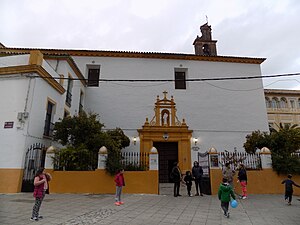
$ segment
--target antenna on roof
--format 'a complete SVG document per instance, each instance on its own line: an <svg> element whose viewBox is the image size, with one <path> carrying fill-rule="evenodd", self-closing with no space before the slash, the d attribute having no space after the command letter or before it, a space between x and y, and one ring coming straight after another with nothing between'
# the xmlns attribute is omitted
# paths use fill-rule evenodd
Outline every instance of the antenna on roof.
<svg viewBox="0 0 300 225"><path fill-rule="evenodd" d="M206 14L205 18L206 16L206 21L208 25L208 16Z"/></svg>

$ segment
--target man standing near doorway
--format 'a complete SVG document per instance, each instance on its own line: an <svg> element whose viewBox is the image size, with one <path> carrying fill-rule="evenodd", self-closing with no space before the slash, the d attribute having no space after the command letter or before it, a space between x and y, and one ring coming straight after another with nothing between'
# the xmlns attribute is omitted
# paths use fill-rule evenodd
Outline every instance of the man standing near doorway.
<svg viewBox="0 0 300 225"><path fill-rule="evenodd" d="M200 195L203 196L202 187L202 182L203 170L202 168L196 160L194 163L194 165L192 169L192 174L194 178L195 182L196 189L196 193L195 196L199 196L199 189L200 191Z"/></svg>
<svg viewBox="0 0 300 225"><path fill-rule="evenodd" d="M180 183L182 178L181 173L181 171L178 165L178 162L174 162L174 166L171 173L170 178L173 180L174 184L174 197L181 196L179 193L180 187Z"/></svg>

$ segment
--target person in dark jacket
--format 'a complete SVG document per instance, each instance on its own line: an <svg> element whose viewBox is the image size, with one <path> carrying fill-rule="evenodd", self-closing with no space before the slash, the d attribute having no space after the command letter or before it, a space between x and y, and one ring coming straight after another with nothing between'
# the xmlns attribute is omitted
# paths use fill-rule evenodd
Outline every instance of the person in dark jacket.
<svg viewBox="0 0 300 225"><path fill-rule="evenodd" d="M242 191L242 199L246 199L247 197L247 174L244 164L240 164L238 175L238 182L240 183Z"/></svg>
<svg viewBox="0 0 300 225"><path fill-rule="evenodd" d="M196 160L194 163L194 165L192 169L192 175L195 181L196 191L196 192L195 196L199 196L199 189L200 191L200 195L203 196L202 187L202 182L203 170L202 168Z"/></svg>
<svg viewBox="0 0 300 225"><path fill-rule="evenodd" d="M296 184L292 179L292 175L290 174L288 174L288 179L283 180L282 183L283 184L285 184L285 200L289 199L288 200L288 205L291 205L293 192L293 185L297 187L300 187L300 185Z"/></svg>
<svg viewBox="0 0 300 225"><path fill-rule="evenodd" d="M234 199L236 199L232 188L229 184L227 178L223 178L223 179L218 191L218 197L221 202L221 208L222 208L224 212L224 216L228 218L229 218L229 214L228 210L229 206L229 203L231 199L231 196Z"/></svg>
<svg viewBox="0 0 300 225"><path fill-rule="evenodd" d="M180 183L182 178L181 175L181 171L178 165L178 162L174 162L174 168L173 166L171 174L170 176L174 183L174 197L181 196L179 193L180 187Z"/></svg>
<svg viewBox="0 0 300 225"><path fill-rule="evenodd" d="M191 193L192 182L193 178L191 173L190 171L186 171L186 174L184 178L185 183L187 188L188 196L192 197L193 195Z"/></svg>

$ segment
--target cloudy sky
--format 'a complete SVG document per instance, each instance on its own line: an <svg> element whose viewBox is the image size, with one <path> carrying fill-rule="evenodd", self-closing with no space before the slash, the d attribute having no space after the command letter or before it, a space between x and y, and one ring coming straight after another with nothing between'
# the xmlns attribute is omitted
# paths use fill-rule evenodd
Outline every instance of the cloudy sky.
<svg viewBox="0 0 300 225"><path fill-rule="evenodd" d="M218 55L228 56L261 57L268 59L262 64L262 75L300 73L300 0L294 0L146 0L0 0L0 42L8 47L84 49L154 52L194 53L193 42L197 35L200 35L200 25L206 23L206 15L213 30L213 39L218 40L217 45ZM264 79L265 88L275 88L300 89L300 76Z"/></svg>

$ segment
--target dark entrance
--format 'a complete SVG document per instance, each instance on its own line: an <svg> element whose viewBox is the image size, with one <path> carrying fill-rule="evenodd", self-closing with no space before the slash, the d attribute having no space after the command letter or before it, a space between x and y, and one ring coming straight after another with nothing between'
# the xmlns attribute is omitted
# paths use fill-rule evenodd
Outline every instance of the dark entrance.
<svg viewBox="0 0 300 225"><path fill-rule="evenodd" d="M33 192L34 188L33 183L35 174L39 168L44 167L45 163L46 149L44 145L39 143L38 143L31 145L28 149L26 153L25 160L24 172L23 176L22 187L21 191L24 192Z"/></svg>
<svg viewBox="0 0 300 225"><path fill-rule="evenodd" d="M173 167L174 162L178 162L178 143L176 142L154 142L153 145L158 151L159 157L159 183L168 183L172 182L170 178L170 174Z"/></svg>
<svg viewBox="0 0 300 225"><path fill-rule="evenodd" d="M207 195L211 195L211 191L210 176L210 169L209 160L209 156L208 152L204 152L206 153L198 153L198 160L199 164L202 168L203 169L202 186L202 192Z"/></svg>

